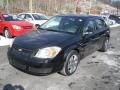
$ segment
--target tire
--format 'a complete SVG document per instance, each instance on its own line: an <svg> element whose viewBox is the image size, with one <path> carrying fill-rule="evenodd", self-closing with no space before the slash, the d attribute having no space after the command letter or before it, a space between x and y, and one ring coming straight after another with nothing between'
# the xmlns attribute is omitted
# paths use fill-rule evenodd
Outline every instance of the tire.
<svg viewBox="0 0 120 90"><path fill-rule="evenodd" d="M6 38L11 38L12 37L10 33L8 28L5 28L3 33Z"/></svg>
<svg viewBox="0 0 120 90"><path fill-rule="evenodd" d="M103 43L102 48L99 50L102 52L106 52L108 48L109 42L109 38L106 38Z"/></svg>
<svg viewBox="0 0 120 90"><path fill-rule="evenodd" d="M60 74L65 75L63 76L68 76L73 74L76 70L79 62L80 60L78 53L76 51L72 50L71 53L70 51L66 58L66 60L64 64L63 68L60 72Z"/></svg>
<svg viewBox="0 0 120 90"><path fill-rule="evenodd" d="M39 29L41 27L39 26L41 25L37 24L35 25L36 29Z"/></svg>

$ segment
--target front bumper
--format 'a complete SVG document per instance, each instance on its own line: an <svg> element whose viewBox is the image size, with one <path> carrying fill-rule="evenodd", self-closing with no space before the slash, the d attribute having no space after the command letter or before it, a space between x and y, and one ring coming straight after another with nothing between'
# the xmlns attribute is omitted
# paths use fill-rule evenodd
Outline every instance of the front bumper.
<svg viewBox="0 0 120 90"><path fill-rule="evenodd" d="M62 68L63 64L61 56L59 56L51 60L50 59L44 60L42 60L38 58L33 57L23 52L20 52L16 50L10 49L8 51L8 55L9 63L13 66L24 72L36 75L44 75L49 74L51 73L60 71Z"/></svg>

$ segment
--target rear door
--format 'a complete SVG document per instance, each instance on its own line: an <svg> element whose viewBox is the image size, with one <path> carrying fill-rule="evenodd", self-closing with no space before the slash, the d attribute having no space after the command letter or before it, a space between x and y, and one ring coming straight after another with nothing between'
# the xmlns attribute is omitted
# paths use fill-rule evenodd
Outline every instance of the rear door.
<svg viewBox="0 0 120 90"><path fill-rule="evenodd" d="M109 29L105 23L102 19L96 19L95 21L96 27L95 32L94 32L97 43L96 46L96 50L100 49L103 44L103 40L104 41L106 37L106 33L108 30Z"/></svg>

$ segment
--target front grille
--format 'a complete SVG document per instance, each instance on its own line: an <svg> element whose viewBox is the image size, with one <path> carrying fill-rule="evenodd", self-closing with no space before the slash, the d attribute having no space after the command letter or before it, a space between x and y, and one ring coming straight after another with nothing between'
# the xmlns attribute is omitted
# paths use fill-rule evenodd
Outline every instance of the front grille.
<svg viewBox="0 0 120 90"><path fill-rule="evenodd" d="M12 59L10 63L12 65L15 67L16 67L22 70L26 70L26 65L18 62L15 61L17 60Z"/></svg>
<svg viewBox="0 0 120 90"><path fill-rule="evenodd" d="M33 26L23 26L23 29L33 29Z"/></svg>
<svg viewBox="0 0 120 90"><path fill-rule="evenodd" d="M27 53L28 54L32 54L33 52L33 50L29 50L29 49L22 48L14 44L12 48L13 49L14 49L19 52Z"/></svg>

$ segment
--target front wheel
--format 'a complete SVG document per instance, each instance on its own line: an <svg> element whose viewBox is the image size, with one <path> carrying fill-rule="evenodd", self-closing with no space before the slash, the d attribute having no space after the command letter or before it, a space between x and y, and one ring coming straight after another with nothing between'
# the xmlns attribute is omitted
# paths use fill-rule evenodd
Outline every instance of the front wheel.
<svg viewBox="0 0 120 90"><path fill-rule="evenodd" d="M12 37L10 33L8 28L6 28L5 30L4 28L4 33L3 33L6 38L11 38Z"/></svg>
<svg viewBox="0 0 120 90"><path fill-rule="evenodd" d="M76 70L80 59L78 53L75 51L71 51L66 58L66 61L64 65L62 71L61 69L60 73L66 76L72 75Z"/></svg>

